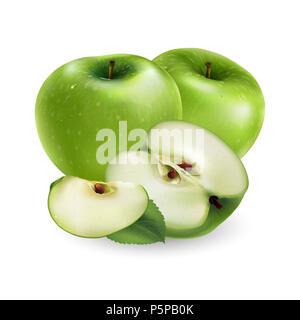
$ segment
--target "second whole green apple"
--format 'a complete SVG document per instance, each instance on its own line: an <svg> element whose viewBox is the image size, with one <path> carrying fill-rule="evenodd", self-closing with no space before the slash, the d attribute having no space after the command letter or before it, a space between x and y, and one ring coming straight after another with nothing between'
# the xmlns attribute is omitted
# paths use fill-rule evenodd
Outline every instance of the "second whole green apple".
<svg viewBox="0 0 300 320"><path fill-rule="evenodd" d="M252 75L236 63L221 55L205 50L193 48L171 50L160 55L153 60L165 70L169 72L178 85L181 95L183 110L183 120L188 121L210 130L221 138L241 157L246 154L255 141L261 129L264 117L264 100L262 92L258 84Z"/></svg>
<svg viewBox="0 0 300 320"><path fill-rule="evenodd" d="M154 63L142 57L125 54L76 59L62 66L52 73L44 83L39 92L36 103L36 125L41 142L48 156L59 169L65 174L91 180L103 180L106 167L106 164L100 164L97 158L97 151L103 142L96 138L100 129L111 129L116 135L116 146L119 147L119 121L127 121L127 131L137 128L147 131L154 125L165 120L176 120L181 118L182 110L180 94L175 82L169 74ZM130 148L135 142L130 140L126 148Z"/></svg>

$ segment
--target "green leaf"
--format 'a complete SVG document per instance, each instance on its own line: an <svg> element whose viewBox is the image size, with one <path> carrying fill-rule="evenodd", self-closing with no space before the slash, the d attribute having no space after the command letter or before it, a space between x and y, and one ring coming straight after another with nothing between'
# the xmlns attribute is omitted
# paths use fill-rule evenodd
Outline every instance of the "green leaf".
<svg viewBox="0 0 300 320"><path fill-rule="evenodd" d="M130 226L122 230L116 232L107 236L107 238L116 242L124 244L149 244L157 242L165 242L165 234L166 230L165 225L164 218L158 208L151 199L149 201L148 206L145 212L140 219Z"/></svg>

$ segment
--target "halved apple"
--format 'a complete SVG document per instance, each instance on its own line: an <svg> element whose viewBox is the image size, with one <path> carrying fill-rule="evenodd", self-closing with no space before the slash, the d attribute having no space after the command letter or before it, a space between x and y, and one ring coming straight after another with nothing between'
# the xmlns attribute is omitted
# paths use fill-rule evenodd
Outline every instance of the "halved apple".
<svg viewBox="0 0 300 320"><path fill-rule="evenodd" d="M169 122L163 122L151 129L149 136L149 152L144 151L124 153L119 154L108 167L106 173L106 179L133 182L143 185L147 191L150 198L154 200L165 218L168 237L185 238L200 236L212 231L234 211L243 197L248 187L248 179L246 171L241 161L236 155L224 142L211 132L195 125L181 121L173 121Z"/></svg>
<svg viewBox="0 0 300 320"><path fill-rule="evenodd" d="M58 226L72 234L83 237L96 238L105 236L125 228L132 224L141 217L147 208L148 202L148 196L144 188L140 185L128 182L110 182L106 183L102 182L90 181L70 176L66 176L54 182L51 186L48 201L48 205L51 216Z"/></svg>

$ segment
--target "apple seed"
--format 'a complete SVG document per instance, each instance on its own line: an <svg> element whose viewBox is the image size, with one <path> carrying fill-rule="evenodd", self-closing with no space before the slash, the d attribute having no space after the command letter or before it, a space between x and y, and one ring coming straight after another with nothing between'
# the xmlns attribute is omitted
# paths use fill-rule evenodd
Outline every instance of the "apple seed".
<svg viewBox="0 0 300 320"><path fill-rule="evenodd" d="M177 165L186 171L192 170L190 169L194 166L193 165L183 161L183 162L179 164Z"/></svg>
<svg viewBox="0 0 300 320"><path fill-rule="evenodd" d="M95 191L95 192L99 194L103 194L105 191L105 189L101 184L97 183L94 185Z"/></svg>
<svg viewBox="0 0 300 320"><path fill-rule="evenodd" d="M177 174L175 170L176 169L171 169L168 174L168 176L171 180L172 179L176 178Z"/></svg>
<svg viewBox="0 0 300 320"><path fill-rule="evenodd" d="M218 201L220 199L216 196L211 196L209 199L209 203L213 205L218 209L221 209L223 207L221 203Z"/></svg>

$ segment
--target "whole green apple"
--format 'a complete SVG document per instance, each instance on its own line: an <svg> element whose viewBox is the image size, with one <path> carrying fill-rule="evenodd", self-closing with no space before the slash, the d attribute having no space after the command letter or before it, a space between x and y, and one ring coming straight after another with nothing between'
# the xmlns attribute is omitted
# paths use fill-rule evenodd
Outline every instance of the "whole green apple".
<svg viewBox="0 0 300 320"><path fill-rule="evenodd" d="M169 72L176 82L179 88L182 100L183 112L183 120L192 122L205 128L211 131L220 137L241 157L246 154L255 141L261 129L264 117L264 100L262 92L258 84L251 74L237 64L221 55L206 50L191 48L177 49L166 52L155 58L154 61L161 67Z"/></svg>
<svg viewBox="0 0 300 320"><path fill-rule="evenodd" d="M124 54L93 57L87 57L72 61L62 66L52 73L44 83L39 92L36 103L36 125L41 142L46 152L55 165L65 174L79 177L90 180L103 180L106 164L100 164L96 157L97 151L101 143L96 137L99 130L105 128L113 130L116 135L116 147L123 137L119 137L119 121L127 121L127 131L138 128L148 131L152 126L164 120L181 119L182 113L180 94L175 82L169 74L154 63L142 57ZM128 141L127 149L133 145L135 141Z"/></svg>

